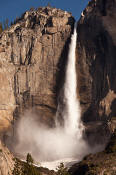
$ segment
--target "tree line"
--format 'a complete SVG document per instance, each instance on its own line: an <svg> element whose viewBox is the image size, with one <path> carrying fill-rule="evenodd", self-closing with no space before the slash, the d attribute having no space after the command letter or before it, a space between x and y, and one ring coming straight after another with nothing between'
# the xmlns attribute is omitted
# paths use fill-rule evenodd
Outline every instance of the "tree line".
<svg viewBox="0 0 116 175"><path fill-rule="evenodd" d="M0 22L0 35L2 32L3 31L7 29L12 25L17 23L22 17L23 15L20 17L16 17L16 18L13 22L9 23L9 21L7 17L3 22ZM36 10L34 7L32 7L31 6L30 11ZM47 7L51 7L50 3L48 1ZM38 7L37 9L39 9Z"/></svg>
<svg viewBox="0 0 116 175"><path fill-rule="evenodd" d="M43 168L41 166L39 167L34 166L34 160L31 155L32 154L28 153L26 158L26 162L22 162L22 161L16 158L15 157L15 162L13 172L12 170L12 175L41 175L45 173L43 172L42 174L42 170ZM64 165L63 163L59 163L61 164L56 168L56 172L54 172L53 171L53 175L71 175L68 171L68 170ZM48 172L49 175L52 174L52 173L50 173Z"/></svg>
<svg viewBox="0 0 116 175"><path fill-rule="evenodd" d="M9 27L9 20L8 19L4 20L6 21L0 22L0 33L2 33L2 31L8 29Z"/></svg>

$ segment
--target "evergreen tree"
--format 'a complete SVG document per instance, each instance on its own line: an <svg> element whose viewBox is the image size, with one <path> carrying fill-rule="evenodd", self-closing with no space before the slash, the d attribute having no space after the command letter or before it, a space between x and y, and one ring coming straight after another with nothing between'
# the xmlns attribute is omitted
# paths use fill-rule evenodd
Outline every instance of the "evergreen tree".
<svg viewBox="0 0 116 175"><path fill-rule="evenodd" d="M57 169L57 175L70 175L67 168L65 167L63 163L59 163L61 164L57 167L56 171Z"/></svg>
<svg viewBox="0 0 116 175"><path fill-rule="evenodd" d="M48 2L47 6L50 7L51 7L50 2Z"/></svg>
<svg viewBox="0 0 116 175"><path fill-rule="evenodd" d="M0 21L0 33L2 33L3 29L2 23Z"/></svg>
<svg viewBox="0 0 116 175"><path fill-rule="evenodd" d="M26 162L23 166L22 170L22 174L20 175L40 175L40 174L36 167L33 165L34 161L31 155L31 154L28 153L27 155Z"/></svg>
<svg viewBox="0 0 116 175"><path fill-rule="evenodd" d="M38 169L38 168L33 165L34 161L31 155L31 154L28 153L26 158L26 162L23 162L16 158L15 161L14 168L12 174L13 175L41 175Z"/></svg>
<svg viewBox="0 0 116 175"><path fill-rule="evenodd" d="M34 161L30 153L28 153L27 156L26 160L27 164L33 164L34 162Z"/></svg>
<svg viewBox="0 0 116 175"><path fill-rule="evenodd" d="M7 18L4 22L4 30L8 29L9 25L8 26L9 22Z"/></svg>
<svg viewBox="0 0 116 175"><path fill-rule="evenodd" d="M34 11L35 9L36 8L32 7L31 6L30 11Z"/></svg>

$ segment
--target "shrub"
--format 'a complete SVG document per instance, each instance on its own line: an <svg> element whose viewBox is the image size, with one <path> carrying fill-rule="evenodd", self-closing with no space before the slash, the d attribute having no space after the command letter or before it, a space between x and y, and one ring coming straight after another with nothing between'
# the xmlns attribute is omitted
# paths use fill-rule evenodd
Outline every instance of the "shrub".
<svg viewBox="0 0 116 175"><path fill-rule="evenodd" d="M23 162L16 158L15 161L14 168L12 174L13 175L40 175L40 170L39 172L38 168L33 165L34 161L31 155L31 154L28 153L26 158L26 162Z"/></svg>
<svg viewBox="0 0 116 175"><path fill-rule="evenodd" d="M3 30L3 26L1 22L0 24L0 32L1 34Z"/></svg>
<svg viewBox="0 0 116 175"><path fill-rule="evenodd" d="M67 168L65 167L63 163L59 163L61 164L56 168L57 172L57 175L70 175Z"/></svg>

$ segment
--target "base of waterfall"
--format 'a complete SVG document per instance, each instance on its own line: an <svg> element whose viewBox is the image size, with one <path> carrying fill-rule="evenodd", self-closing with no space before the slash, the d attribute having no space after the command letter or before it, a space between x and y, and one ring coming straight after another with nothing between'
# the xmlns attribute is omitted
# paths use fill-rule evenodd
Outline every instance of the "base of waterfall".
<svg viewBox="0 0 116 175"><path fill-rule="evenodd" d="M55 122L55 126L51 128L45 125L38 121L38 116L35 116L29 111L24 114L24 116L21 116L19 121L18 121L16 138L17 144L15 144L14 152L20 153L25 156L30 153L35 160L41 163L41 166L46 167L49 169L57 170L55 169L61 164L59 163L64 163L64 166L70 167L74 162L80 161L88 152L88 145L83 138L83 131L84 127L81 120L81 111L79 99L77 97L77 87L76 64L76 52L75 54L76 46L77 35L76 28L76 24L74 28L74 33L72 34L67 61L64 85L63 89L61 89L62 93L59 94L59 98L62 98L62 102L59 100L58 102L57 111L54 117ZM60 121L62 118L62 122Z"/></svg>
<svg viewBox="0 0 116 175"><path fill-rule="evenodd" d="M75 158L65 158L63 159L56 160L54 161L42 162L41 161L40 166L50 169L48 170L52 170L56 171L57 167L61 164L59 163L63 163L65 167L69 168L74 164L80 161L81 160L79 160Z"/></svg>
<svg viewBox="0 0 116 175"><path fill-rule="evenodd" d="M57 170L58 166L62 163L65 165L63 166L69 168L76 163L80 162L82 160L75 158L62 158L64 159L60 159L52 161L45 161L37 162L37 161L34 163L32 164L36 167L40 167L47 168L50 170L58 171ZM26 160L24 159L19 159L23 162L26 162ZM19 157L21 158L20 155Z"/></svg>

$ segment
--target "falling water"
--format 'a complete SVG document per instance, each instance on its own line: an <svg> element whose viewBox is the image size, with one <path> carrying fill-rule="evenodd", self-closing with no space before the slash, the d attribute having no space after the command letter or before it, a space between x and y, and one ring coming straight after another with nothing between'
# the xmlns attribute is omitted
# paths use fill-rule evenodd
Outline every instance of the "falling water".
<svg viewBox="0 0 116 175"><path fill-rule="evenodd" d="M77 39L76 24L74 28L74 33L72 34L71 41L69 48L68 58L66 68L66 72L64 85L63 92L63 108L62 105L59 101L56 117L56 126L58 127L61 125L59 121L59 115L61 115L61 113L64 120L64 123L63 128L64 126L64 131L65 133L70 135L74 137L76 135L81 138L82 136L82 132L83 126L81 120L80 121L81 115L80 104L78 99L77 96L77 84L76 67L76 56L75 52L76 48L76 39Z"/></svg>
<svg viewBox="0 0 116 175"><path fill-rule="evenodd" d="M80 119L80 112L81 114L79 101L77 97L77 90L76 92L77 87L76 66L75 61L76 63L76 57L75 53L76 45L76 41L77 35L76 31L76 27L75 25L74 32L73 34L72 34L67 63L66 68L66 73L63 91L64 92L63 101L63 109L59 107L61 106L60 102L59 101L56 117L57 118L56 123L56 127L52 128L49 128L45 126L38 124L35 120L34 122L34 118L31 113L30 115L29 113L22 117L18 125L18 136L19 142L17 146L15 146L16 150L16 152L21 153L25 155L29 152L31 153L35 160L36 160L42 163L40 164L46 166L49 168L54 169L54 164L55 162L57 166L60 162L70 162L75 159L77 160L81 160L82 158L87 152L86 148L87 148L86 144L83 139L82 136L82 123ZM63 115L64 125L61 125L57 117L59 113Z"/></svg>
<svg viewBox="0 0 116 175"><path fill-rule="evenodd" d="M75 135L79 130L80 132L80 107L79 100L77 98L77 89L76 91L77 85L76 68L75 61L76 63L76 54L75 56L76 42L77 34L76 30L76 26L75 25L73 36L72 34L71 41L69 50L67 66L66 71L66 75L64 87L64 95L65 107L63 112L64 116L64 125L66 132L72 134L70 135Z"/></svg>

